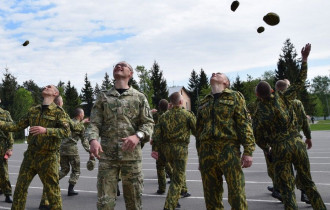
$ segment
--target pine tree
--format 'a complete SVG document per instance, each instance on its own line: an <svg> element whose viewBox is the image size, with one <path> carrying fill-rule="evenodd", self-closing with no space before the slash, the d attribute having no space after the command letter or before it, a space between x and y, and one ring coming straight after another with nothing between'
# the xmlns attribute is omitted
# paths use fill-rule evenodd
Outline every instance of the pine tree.
<svg viewBox="0 0 330 210"><path fill-rule="evenodd" d="M196 116L199 103L199 91L198 87L199 83L199 77L195 70L193 69L191 73L190 80L189 78L188 88L191 101L191 110Z"/></svg>
<svg viewBox="0 0 330 210"><path fill-rule="evenodd" d="M210 88L209 87L209 82L208 78L203 69L201 69L200 72L199 76L199 80L198 87L200 91L204 89Z"/></svg>
<svg viewBox="0 0 330 210"><path fill-rule="evenodd" d="M232 87L233 90L238 91L242 93L243 93L244 89L244 87L243 83L240 79L239 75L238 74L235 80L235 82L233 82Z"/></svg>
<svg viewBox="0 0 330 210"><path fill-rule="evenodd" d="M4 78L2 79L1 92L0 90L1 96L1 105L2 105L4 109L9 110L7 111L12 112L14 108L13 109L13 104L16 90L18 89L18 85L15 77L10 73L8 68L5 68Z"/></svg>
<svg viewBox="0 0 330 210"><path fill-rule="evenodd" d="M101 89L103 90L107 90L111 89L113 85L110 79L108 74L107 73L106 71L104 78L104 80L102 82Z"/></svg>
<svg viewBox="0 0 330 210"><path fill-rule="evenodd" d="M42 94L42 88L40 88L33 80L30 80L23 82L23 87L27 90L31 92L33 99L33 105L36 105L41 103L42 101L42 97L41 92Z"/></svg>
<svg viewBox="0 0 330 210"><path fill-rule="evenodd" d="M69 80L65 88L65 92L64 95L66 99L66 103L64 103L64 108L70 116L71 118L74 117L74 112L76 108L80 106L81 101L78 94L77 89L73 86L71 86L71 82Z"/></svg>
<svg viewBox="0 0 330 210"><path fill-rule="evenodd" d="M101 90L97 82L94 89L94 95L97 96L100 92Z"/></svg>
<svg viewBox="0 0 330 210"><path fill-rule="evenodd" d="M135 79L133 77L129 80L128 84L129 86L135 88L133 89L139 90L139 86Z"/></svg>
<svg viewBox="0 0 330 210"><path fill-rule="evenodd" d="M152 85L154 89L154 95L152 99L152 101L153 107L157 107L160 100L163 99L167 99L168 97L168 92L167 83L163 76L163 72L161 71L157 62L155 60L152 68L151 71L151 77Z"/></svg>
<svg viewBox="0 0 330 210"><path fill-rule="evenodd" d="M83 89L82 87L81 93L82 93L80 97L83 102L85 103L83 107L84 111L86 116L90 116L91 110L93 106L94 100L94 92L90 82L88 79L87 72L85 75L85 80L84 78L85 83Z"/></svg>

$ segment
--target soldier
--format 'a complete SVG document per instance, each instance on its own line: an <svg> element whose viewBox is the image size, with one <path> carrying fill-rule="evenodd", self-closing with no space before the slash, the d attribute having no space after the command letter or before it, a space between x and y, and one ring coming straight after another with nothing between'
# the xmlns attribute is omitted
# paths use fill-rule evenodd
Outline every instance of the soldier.
<svg viewBox="0 0 330 210"><path fill-rule="evenodd" d="M153 139L150 143L152 144L152 152L151 156L155 158L156 160L156 165L158 181L158 187L157 194L164 194L166 189L166 172L171 178L172 172L172 168L168 162L166 162L165 158L161 150L162 148L162 143L161 141L162 137L158 140L154 138ZM159 110L159 111L155 110L153 114L153 118L156 125L158 122L159 117L163 114L168 110L168 101L165 99L161 99L158 106Z"/></svg>
<svg viewBox="0 0 330 210"><path fill-rule="evenodd" d="M89 153L89 147L88 140L84 136L85 127L84 126L85 123L89 123L89 118L84 119L84 112L82 108L77 108L74 113L74 118L72 119L69 118L69 115L66 115L69 121L71 133L71 137L63 139L61 144L60 151L60 163L61 169L59 173L59 178L60 180L68 174L70 170L70 164L72 168L72 172L69 179L68 196L78 195L78 192L74 191L74 187L80 175L80 159L77 144L80 138L82 144L85 151ZM39 207L41 210L45 209L49 209L49 204L46 193L44 188L41 201ZM54 103L62 108L63 105L63 100L61 96L59 96L54 99Z"/></svg>
<svg viewBox="0 0 330 210"><path fill-rule="evenodd" d="M133 68L126 62L123 61L116 64L113 70L113 76L115 80L114 87L107 91L102 91L99 95L92 109L91 114L90 123L86 131L90 145L90 150L99 160L97 184L98 194L97 209L102 210L114 210L116 203L116 195L119 171L121 171L121 175L123 187L123 194L127 210L138 210L142 209L143 176L142 171L142 155L141 144L149 141L153 131L153 127L154 123L148 102L144 94L139 92L127 84L133 75ZM101 137L101 144L97 141Z"/></svg>
<svg viewBox="0 0 330 210"><path fill-rule="evenodd" d="M0 121L0 130L15 132L30 126L28 141L28 147L24 154L24 158L22 162L17 180L12 206L12 210L18 210L25 209L26 200L28 188L35 175L38 174L43 184L48 197L51 209L62 209L62 202L59 184L59 150L62 139L70 135L70 129L68 120L63 109L53 103L54 99L59 95L58 89L53 85L48 85L42 90L43 104L30 108L27 114L16 123Z"/></svg>
<svg viewBox="0 0 330 210"><path fill-rule="evenodd" d="M306 138L305 142L307 146L307 149L310 149L312 146L311 132L306 113L305 112L304 107L301 101L297 99L296 99L294 100L293 101L293 108L298 122L297 127L299 134L301 130L302 130ZM283 92L287 90L287 89L290 85L290 81L286 79L282 80L280 80L276 82L275 87L277 91L281 91ZM302 183L298 176L296 176L296 185L299 190L301 190L301 201L306 202L307 204L311 204L307 196L302 187Z"/></svg>
<svg viewBox="0 0 330 210"><path fill-rule="evenodd" d="M158 140L158 139L163 138L162 143L162 151L165 157L166 161L169 162L173 169L171 178L171 182L166 199L164 207L164 210L172 210L176 208L180 208L180 204L178 202L180 195L181 190L185 182L185 176L186 166L188 155L188 145L190 141L190 131L194 136L196 132L196 119L194 115L190 112L186 110L181 108L183 104L183 100L182 96L179 92L175 92L169 96L173 108L166 112L160 116L158 124L156 124L154 138Z"/></svg>
<svg viewBox="0 0 330 210"><path fill-rule="evenodd" d="M307 75L307 59L311 48L311 44L306 44L301 52L302 56L302 68L295 83L285 92L275 91L275 94L272 94L271 87L267 82L261 81L257 86L257 94L259 101L256 113L253 122L254 132L258 146L268 154L267 145L270 145L272 156L274 163L275 177L275 181L279 186L285 209L298 209L295 196L294 187L294 179L292 163L297 170L297 175L303 182L302 188L310 199L313 209L322 210L326 208L320 195L312 179L310 172L310 166L305 143L301 141L301 137L297 129L297 119L293 107L292 102L295 97L297 92L304 86Z"/></svg>
<svg viewBox="0 0 330 210"><path fill-rule="evenodd" d="M11 199L12 191L11 184L9 179L8 168L8 158L10 158L12 154L13 145L14 141L12 133L8 132L5 132L0 129L0 194L4 194L6 198L5 197L5 202L10 203L12 203L12 197ZM0 108L0 119L1 121L12 122L12 119L9 112ZM0 98L0 102L1 104L1 100Z"/></svg>
<svg viewBox="0 0 330 210"><path fill-rule="evenodd" d="M228 188L228 201L232 208L243 210L248 209L245 192L245 183L242 168L246 168L252 166L252 154L255 148L254 138L250 119L246 107L244 98L241 93L229 89L230 82L226 75L222 73L213 73L210 81L212 92L203 99L198 109L197 124L196 146L199 158L199 167L202 178L205 202L207 210L214 209L225 209L222 201L223 185L223 180L222 176L225 176ZM241 157L240 144L245 148Z"/></svg>

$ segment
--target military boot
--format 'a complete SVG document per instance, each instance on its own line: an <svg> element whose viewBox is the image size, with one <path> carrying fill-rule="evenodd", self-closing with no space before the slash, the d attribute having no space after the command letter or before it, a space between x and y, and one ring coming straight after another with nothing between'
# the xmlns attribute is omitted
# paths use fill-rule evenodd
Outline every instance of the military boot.
<svg viewBox="0 0 330 210"><path fill-rule="evenodd" d="M73 187L74 189L74 185L73 184L69 184L68 191L68 196L71 196L78 195L78 192L74 191Z"/></svg>
<svg viewBox="0 0 330 210"><path fill-rule="evenodd" d="M13 203L12 199L10 195L6 195L5 198L6 196L5 201L7 203Z"/></svg>
<svg viewBox="0 0 330 210"><path fill-rule="evenodd" d="M120 196L121 193L119 188L119 184L117 184L117 196Z"/></svg>
<svg viewBox="0 0 330 210"><path fill-rule="evenodd" d="M305 202L307 204L311 204L310 200L309 199L305 192L306 191L301 190L301 201Z"/></svg>

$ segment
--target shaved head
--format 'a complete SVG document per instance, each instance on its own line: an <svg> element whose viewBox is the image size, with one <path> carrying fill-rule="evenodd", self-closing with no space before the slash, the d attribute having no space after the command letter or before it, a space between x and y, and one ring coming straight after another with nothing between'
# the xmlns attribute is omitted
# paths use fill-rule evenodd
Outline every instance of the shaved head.
<svg viewBox="0 0 330 210"><path fill-rule="evenodd" d="M275 85L275 89L278 91L286 91L289 85L288 84L285 80L278 80Z"/></svg>
<svg viewBox="0 0 330 210"><path fill-rule="evenodd" d="M256 90L257 96L263 99L269 99L271 95L272 89L268 82L264 81L260 81L256 88Z"/></svg>

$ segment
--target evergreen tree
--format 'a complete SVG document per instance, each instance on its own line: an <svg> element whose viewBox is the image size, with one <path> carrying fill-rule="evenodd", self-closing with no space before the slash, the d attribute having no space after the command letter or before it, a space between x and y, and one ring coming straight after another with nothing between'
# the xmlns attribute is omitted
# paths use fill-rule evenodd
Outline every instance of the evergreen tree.
<svg viewBox="0 0 330 210"><path fill-rule="evenodd" d="M10 73L8 68L5 68L4 78L2 80L2 84L0 94L1 92L1 104L3 107L3 108L7 110L11 113L13 112L13 104L16 90L18 89L18 85L15 77Z"/></svg>
<svg viewBox="0 0 330 210"><path fill-rule="evenodd" d="M209 82L208 78L203 69L200 70L199 79L198 87L199 91L200 91L204 89L207 89L209 86Z"/></svg>
<svg viewBox="0 0 330 210"><path fill-rule="evenodd" d="M312 82L312 92L319 98L322 103L324 117L326 120L326 116L329 116L330 112L330 78L326 76L317 76L313 78Z"/></svg>
<svg viewBox="0 0 330 210"><path fill-rule="evenodd" d="M232 87L233 90L238 91L242 93L244 92L244 87L243 83L240 79L239 75L238 74L235 80L235 82L233 82Z"/></svg>
<svg viewBox="0 0 330 210"><path fill-rule="evenodd" d="M73 86L71 86L71 82L69 80L66 86L64 96L66 99L66 103L64 103L64 108L71 118L75 117L74 116L74 112L76 108L80 106L81 101L78 95L77 89Z"/></svg>
<svg viewBox="0 0 330 210"><path fill-rule="evenodd" d="M135 70L136 71L139 78L139 83L140 91L144 93L146 96L149 103L150 104L152 104L152 97L154 93L153 87L152 86L151 75L151 71L149 71L143 66L137 66Z"/></svg>
<svg viewBox="0 0 330 210"><path fill-rule="evenodd" d="M160 100L163 99L167 99L168 97L168 92L167 83L163 76L163 72L161 71L157 62L155 60L153 66L151 69L151 76L152 86L154 89L154 95L152 99L152 101L153 107L157 107Z"/></svg>
<svg viewBox="0 0 330 210"><path fill-rule="evenodd" d="M83 102L85 103L83 107L84 111L86 116L90 116L91 110L93 106L94 100L94 92L90 82L88 79L87 72L85 75L85 80L84 78L85 83L83 89L82 87L81 93L82 93L80 97Z"/></svg>
<svg viewBox="0 0 330 210"><path fill-rule="evenodd" d="M23 83L23 87L27 90L31 92L33 99L33 105L41 104L42 100L42 94L41 96L42 91L42 87L41 89L33 80L29 80L24 82Z"/></svg>
<svg viewBox="0 0 330 210"><path fill-rule="evenodd" d="M65 83L60 80L57 86L58 89L60 94L61 95L63 99L63 103L66 103L65 99L66 98L62 96L64 96L65 88Z"/></svg>
<svg viewBox="0 0 330 210"><path fill-rule="evenodd" d="M134 89L139 90L139 88L138 84L134 78L133 77L129 80L128 84L131 88L131 85Z"/></svg>
<svg viewBox="0 0 330 210"><path fill-rule="evenodd" d="M196 116L199 103L199 91L198 87L199 83L199 77L195 70L193 69L191 73L191 75L189 79L188 88L189 93L191 101L191 110Z"/></svg>
<svg viewBox="0 0 330 210"><path fill-rule="evenodd" d="M106 90L111 89L113 85L110 80L109 76L106 71L104 78L104 80L102 82L101 88L102 90Z"/></svg>
<svg viewBox="0 0 330 210"><path fill-rule="evenodd" d="M94 89L94 95L97 96L100 92L101 90L97 82Z"/></svg>

